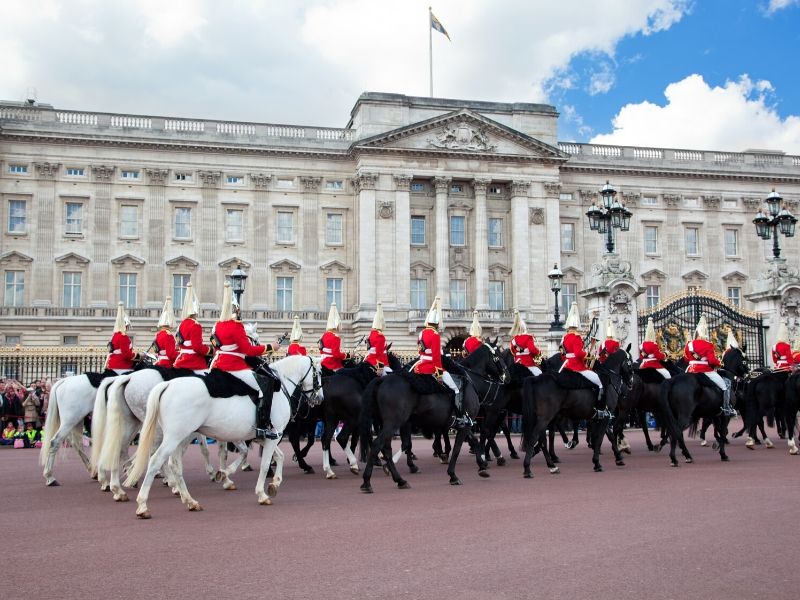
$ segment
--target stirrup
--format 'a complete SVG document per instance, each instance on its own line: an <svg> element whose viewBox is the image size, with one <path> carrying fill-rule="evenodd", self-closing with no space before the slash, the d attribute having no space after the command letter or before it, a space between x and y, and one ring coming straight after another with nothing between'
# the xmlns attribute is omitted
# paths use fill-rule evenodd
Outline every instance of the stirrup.
<svg viewBox="0 0 800 600"><path fill-rule="evenodd" d="M613 416L610 411L607 410L595 409L595 413L592 418L594 420L598 420L609 419L609 421L613 420Z"/></svg>
<svg viewBox="0 0 800 600"><path fill-rule="evenodd" d="M460 429L469 428L473 425L473 421L468 415L458 417L454 417L452 427L457 430Z"/></svg>
<svg viewBox="0 0 800 600"><path fill-rule="evenodd" d="M279 438L278 434L272 426L269 426L263 429L255 428L255 437L257 438L275 440Z"/></svg>
<svg viewBox="0 0 800 600"><path fill-rule="evenodd" d="M730 407L725 407L723 406L721 410L723 415L726 416L730 417L737 416L737 413L738 414L736 410Z"/></svg>

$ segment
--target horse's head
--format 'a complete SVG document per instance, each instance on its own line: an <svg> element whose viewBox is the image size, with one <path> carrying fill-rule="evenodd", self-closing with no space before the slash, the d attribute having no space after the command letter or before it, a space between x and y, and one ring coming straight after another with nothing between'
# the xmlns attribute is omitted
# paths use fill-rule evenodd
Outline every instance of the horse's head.
<svg viewBox="0 0 800 600"><path fill-rule="evenodd" d="M252 343L257 345L259 337L257 330L257 323L255 322L251 323L249 322L243 324L246 334Z"/></svg>
<svg viewBox="0 0 800 600"><path fill-rule="evenodd" d="M723 355L722 364L724 369L732 373L737 377L743 377L750 371L745 353L740 348L732 347L727 349Z"/></svg>
<svg viewBox="0 0 800 600"><path fill-rule="evenodd" d="M558 372L564 362L564 358L560 352L557 352L552 355L541 362L540 367L543 372Z"/></svg>
<svg viewBox="0 0 800 600"><path fill-rule="evenodd" d="M302 356L298 356L307 366L302 379L299 383L303 392L307 397L309 402L312 406L323 401L323 394L321 370L321 358Z"/></svg>
<svg viewBox="0 0 800 600"><path fill-rule="evenodd" d="M473 352L464 360L463 365L468 368L490 379L493 379L504 383L510 379L508 367L498 351L490 344L485 342Z"/></svg>
<svg viewBox="0 0 800 600"><path fill-rule="evenodd" d="M403 364L394 352L387 352L388 361L388 365L394 372L399 371L403 369Z"/></svg>

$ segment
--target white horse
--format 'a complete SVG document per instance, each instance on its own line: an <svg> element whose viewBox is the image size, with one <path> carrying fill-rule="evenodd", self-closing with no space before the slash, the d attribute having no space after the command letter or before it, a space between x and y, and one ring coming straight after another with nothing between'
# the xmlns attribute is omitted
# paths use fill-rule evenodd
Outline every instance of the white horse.
<svg viewBox="0 0 800 600"><path fill-rule="evenodd" d="M56 486L60 485L53 475L53 468L57 452L64 441L69 440L89 472L92 473L89 458L84 451L82 445L83 420L92 410L96 394L102 392L113 382L113 376L103 379L99 388L94 388L85 374L71 376L58 380L51 389L40 454L40 462L44 467L43 475L48 486Z"/></svg>
<svg viewBox="0 0 800 600"><path fill-rule="evenodd" d="M209 397L205 384L199 378L180 378L155 386L148 399L146 415L134 464L125 486L137 480L147 468L137 499L136 515L144 519L152 517L147 505L150 488L157 471L190 433L196 431L217 439L220 443L251 438L255 428L255 406L249 396L236 396L222 399ZM277 431L283 431L290 420L291 413L289 398L298 387L305 393L310 395L309 401L313 403L321 400L322 394L319 360L304 356L289 356L268 366L280 378L281 390L273 394L270 420ZM258 479L255 490L259 504L270 505L281 483L284 455L278 447L278 440L265 440ZM184 482L181 487L181 498L190 510L201 510L200 504L190 496ZM150 453L158 423L163 429L163 441L151 457ZM266 494L264 489L266 476L274 454L276 463L275 474Z"/></svg>

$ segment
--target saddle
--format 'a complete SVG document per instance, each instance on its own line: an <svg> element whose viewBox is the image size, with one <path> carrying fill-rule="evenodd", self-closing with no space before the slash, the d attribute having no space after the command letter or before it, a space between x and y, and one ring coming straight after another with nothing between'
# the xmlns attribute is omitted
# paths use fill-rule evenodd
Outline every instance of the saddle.
<svg viewBox="0 0 800 600"><path fill-rule="evenodd" d="M198 376L206 386L209 395L214 398L228 398L234 396L252 396L256 394L255 390L234 376L227 372L216 369L212 369L208 374Z"/></svg>
<svg viewBox="0 0 800 600"><path fill-rule="evenodd" d="M524 380L529 377L534 377L528 368L518 363L513 363L509 368L509 372L511 376L510 385L515 388L522 387Z"/></svg>
<svg viewBox="0 0 800 600"><path fill-rule="evenodd" d="M108 377L113 377L117 376L117 373L109 369L105 369L102 373L94 372L88 372L84 373L88 379L92 387L98 388L102 380Z"/></svg>
<svg viewBox="0 0 800 600"><path fill-rule="evenodd" d="M173 379L195 375L193 371L189 369L182 369L152 365L149 365L145 368L157 371L164 381L169 381Z"/></svg>
<svg viewBox="0 0 800 600"><path fill-rule="evenodd" d="M377 374L374 368L367 362L363 361L356 366L351 368L343 368L334 373L337 375L341 375L352 378L358 383L361 388L366 388L370 381L376 378Z"/></svg>
<svg viewBox="0 0 800 600"><path fill-rule="evenodd" d="M322 379L325 379L334 375L338 373L339 371L335 371L323 365L321 365L321 375ZM339 370L341 371L342 369Z"/></svg>
<svg viewBox="0 0 800 600"><path fill-rule="evenodd" d="M644 384L659 384L666 380L665 379L662 374L655 369L649 368L643 369L636 369L635 373L636 373Z"/></svg>
<svg viewBox="0 0 800 600"><path fill-rule="evenodd" d="M721 389L704 373L689 373L696 376L698 381L702 387L721 392ZM728 379L721 373L724 379Z"/></svg>
<svg viewBox="0 0 800 600"><path fill-rule="evenodd" d="M570 390L576 390L587 389L598 390L597 386L579 373L564 368L561 372L549 374L558 386Z"/></svg>
<svg viewBox="0 0 800 600"><path fill-rule="evenodd" d="M398 374L407 381L414 392L420 395L441 394L443 393L452 394L452 390L444 384L439 382L433 375L423 374L419 374L409 371L400 371Z"/></svg>

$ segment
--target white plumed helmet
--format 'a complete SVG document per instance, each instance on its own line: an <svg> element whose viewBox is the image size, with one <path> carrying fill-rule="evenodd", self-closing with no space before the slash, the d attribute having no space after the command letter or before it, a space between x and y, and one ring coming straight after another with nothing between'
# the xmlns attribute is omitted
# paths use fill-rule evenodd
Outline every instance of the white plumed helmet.
<svg viewBox="0 0 800 600"><path fill-rule="evenodd" d="M566 321L565 325L567 329L573 328L578 329L581 327L581 323L577 303L573 302L570 307L570 309Z"/></svg>
<svg viewBox="0 0 800 600"><path fill-rule="evenodd" d="M124 310L124 304L120 301L117 306L117 312L113 332L116 333L118 332L125 333L130 322Z"/></svg>
<svg viewBox="0 0 800 600"><path fill-rule="evenodd" d="M173 307L172 297L167 295L157 326L161 328L175 329L176 324Z"/></svg>
<svg viewBox="0 0 800 600"><path fill-rule="evenodd" d="M656 342L656 334L654 324L651 316L647 323L646 330L644 338L644 341Z"/></svg>
<svg viewBox="0 0 800 600"><path fill-rule="evenodd" d="M293 323L290 335L290 342L298 342L302 340L302 330L300 322L298 315L294 315Z"/></svg>
<svg viewBox="0 0 800 600"><path fill-rule="evenodd" d="M326 326L326 330L331 331L338 331L340 326L341 322L340 316L335 302L332 302L330 308Z"/></svg>
<svg viewBox="0 0 800 600"><path fill-rule="evenodd" d="M188 318L192 316L197 316L199 313L199 302L191 282L189 282L186 287L182 309L182 318Z"/></svg>
<svg viewBox="0 0 800 600"><path fill-rule="evenodd" d="M224 286L223 296L220 314L218 321L221 322L235 320L233 296L230 283L226 282Z"/></svg>
<svg viewBox="0 0 800 600"><path fill-rule="evenodd" d="M514 320L509 334L512 338L519 334L523 334L527 333L527 328L526 323L522 319L518 309L514 308Z"/></svg>
<svg viewBox="0 0 800 600"><path fill-rule="evenodd" d="M383 331L385 327L385 320L381 301L378 300L375 313L372 324L372 329Z"/></svg>
<svg viewBox="0 0 800 600"><path fill-rule="evenodd" d="M481 337L482 333L482 328L478 320L478 311L473 309L473 319L469 331L470 336L477 337Z"/></svg>
<svg viewBox="0 0 800 600"><path fill-rule="evenodd" d="M436 296L431 307L428 312L426 319L426 324L432 325L436 325L438 329L442 329L443 325L442 323L441 304L441 300L439 296Z"/></svg>
<svg viewBox="0 0 800 600"><path fill-rule="evenodd" d="M695 333L695 339L699 339L708 340L709 333L708 332L708 327L705 315L701 315L696 328Z"/></svg>
<svg viewBox="0 0 800 600"><path fill-rule="evenodd" d="M608 317L606 325L606 338L611 339L618 341L618 339L614 322Z"/></svg>
<svg viewBox="0 0 800 600"><path fill-rule="evenodd" d="M726 342L726 350L732 348L739 348L739 345L732 328L728 332Z"/></svg>

